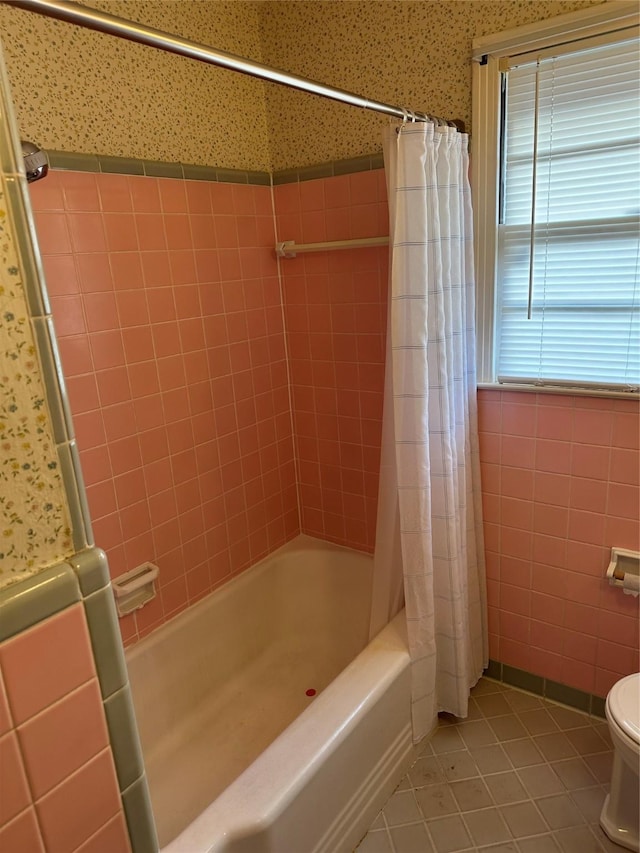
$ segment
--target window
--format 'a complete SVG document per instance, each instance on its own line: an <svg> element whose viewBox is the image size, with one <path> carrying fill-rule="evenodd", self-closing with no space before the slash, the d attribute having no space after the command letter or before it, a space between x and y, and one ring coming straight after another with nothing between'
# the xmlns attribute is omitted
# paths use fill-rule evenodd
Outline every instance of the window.
<svg viewBox="0 0 640 853"><path fill-rule="evenodd" d="M569 386L637 393L640 384L640 62L637 21L628 4L611 3L612 10L574 14L542 23L542 32L533 33L533 26L474 43L474 80L473 174L479 295L479 380L530 386Z"/></svg>

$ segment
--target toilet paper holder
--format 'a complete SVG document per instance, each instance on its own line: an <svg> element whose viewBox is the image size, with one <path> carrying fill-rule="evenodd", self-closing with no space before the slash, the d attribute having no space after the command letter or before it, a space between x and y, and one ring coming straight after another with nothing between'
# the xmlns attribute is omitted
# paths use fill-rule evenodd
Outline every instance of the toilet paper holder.
<svg viewBox="0 0 640 853"><path fill-rule="evenodd" d="M638 596L640 592L640 552L636 552L626 549L613 547L611 550L611 558L607 570L606 575L611 585L623 588L623 592L628 595Z"/></svg>

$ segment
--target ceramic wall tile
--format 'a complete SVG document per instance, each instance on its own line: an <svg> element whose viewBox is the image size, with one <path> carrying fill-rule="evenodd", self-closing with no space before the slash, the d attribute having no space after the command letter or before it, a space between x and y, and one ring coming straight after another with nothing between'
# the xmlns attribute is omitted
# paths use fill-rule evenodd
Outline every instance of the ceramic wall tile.
<svg viewBox="0 0 640 853"><path fill-rule="evenodd" d="M75 172L53 172L59 193L46 192L46 180L32 185L30 194L40 217L86 217L92 227L76 229L73 250L63 256L71 262L56 265L51 299L97 543L106 550L114 577L148 560L160 566L158 600L120 622L126 642L142 636L296 534L299 528L286 354L274 245L275 239L270 187L220 184L162 178L92 174L83 182ZM123 218L117 230L107 225L107 247L94 238L113 217ZM60 255L44 252L45 270ZM53 219L38 219L38 230L50 228ZM136 245L122 241L136 235Z"/></svg>

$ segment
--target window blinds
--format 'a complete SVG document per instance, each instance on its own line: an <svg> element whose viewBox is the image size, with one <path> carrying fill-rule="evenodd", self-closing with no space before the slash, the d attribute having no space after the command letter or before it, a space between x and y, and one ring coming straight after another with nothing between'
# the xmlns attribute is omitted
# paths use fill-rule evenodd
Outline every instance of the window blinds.
<svg viewBox="0 0 640 853"><path fill-rule="evenodd" d="M497 299L497 373L500 381L623 388L640 386L640 248L639 229L640 197L640 55L636 39L626 42L544 58L509 70L505 75L506 110L504 127Z"/></svg>

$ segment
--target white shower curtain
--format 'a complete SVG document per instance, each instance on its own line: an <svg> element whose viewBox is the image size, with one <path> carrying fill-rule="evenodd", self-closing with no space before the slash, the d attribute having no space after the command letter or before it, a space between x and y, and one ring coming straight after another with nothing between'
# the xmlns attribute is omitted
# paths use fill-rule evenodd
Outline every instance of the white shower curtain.
<svg viewBox="0 0 640 853"><path fill-rule="evenodd" d="M393 437L395 444L397 498L412 679L413 736L416 743L433 728L438 710L466 717L469 691L488 663L486 599L476 407L472 218L468 170L468 137L451 128L416 122L390 127L385 137L385 156L390 212L391 276L390 330L393 400Z"/></svg>

